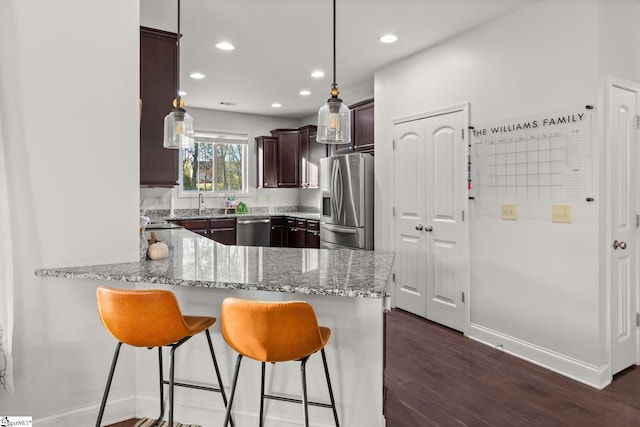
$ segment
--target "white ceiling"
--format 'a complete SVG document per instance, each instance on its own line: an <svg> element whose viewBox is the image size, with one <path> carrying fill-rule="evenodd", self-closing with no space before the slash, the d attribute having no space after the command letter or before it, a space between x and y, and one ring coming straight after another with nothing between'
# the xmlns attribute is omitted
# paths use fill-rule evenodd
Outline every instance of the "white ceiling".
<svg viewBox="0 0 640 427"><path fill-rule="evenodd" d="M184 97L186 108L193 107L298 118L313 114L328 99L332 78L332 0L181 0L181 87L187 93ZM536 0L337 0L337 80L342 98L347 105L373 96L373 74L376 69L525 6ZM177 0L140 0L140 24L144 26L177 32ZM390 45L382 45L377 39L386 32L398 35L398 41ZM222 40L230 42L237 48L232 51L220 51L213 45ZM325 78L315 80L309 74L316 69L324 70ZM196 70L206 75L204 80L195 80L188 76ZM301 89L311 90L311 95L304 97L298 94ZM281 102L282 108L270 107L273 102ZM222 106L220 102L231 102L235 106Z"/></svg>

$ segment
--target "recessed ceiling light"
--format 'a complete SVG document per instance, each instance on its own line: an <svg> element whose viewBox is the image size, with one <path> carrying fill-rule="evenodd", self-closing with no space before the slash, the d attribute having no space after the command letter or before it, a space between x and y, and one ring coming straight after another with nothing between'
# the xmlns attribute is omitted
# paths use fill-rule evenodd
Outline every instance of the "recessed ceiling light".
<svg viewBox="0 0 640 427"><path fill-rule="evenodd" d="M205 77L205 75L201 73L197 72L195 72L190 74L190 77L194 79L204 79Z"/></svg>
<svg viewBox="0 0 640 427"><path fill-rule="evenodd" d="M179 90L178 94L181 96L185 96L187 93L185 91Z"/></svg>
<svg viewBox="0 0 640 427"><path fill-rule="evenodd" d="M379 42L387 44L396 42L398 38L396 35L391 34L387 34L382 36L379 38Z"/></svg>
<svg viewBox="0 0 640 427"><path fill-rule="evenodd" d="M321 78L325 76L324 72L317 70L318 71L313 71L311 74L312 77L317 78Z"/></svg>
<svg viewBox="0 0 640 427"><path fill-rule="evenodd" d="M311 94L312 93L308 90L302 90L298 93L303 96L307 96Z"/></svg>
<svg viewBox="0 0 640 427"><path fill-rule="evenodd" d="M272 103L271 106L275 108L281 108L282 106L282 104L278 103Z"/></svg>
<svg viewBox="0 0 640 427"><path fill-rule="evenodd" d="M221 50L230 51L230 50L234 50L235 48L231 43L225 42L220 42L216 44L215 43L215 47Z"/></svg>

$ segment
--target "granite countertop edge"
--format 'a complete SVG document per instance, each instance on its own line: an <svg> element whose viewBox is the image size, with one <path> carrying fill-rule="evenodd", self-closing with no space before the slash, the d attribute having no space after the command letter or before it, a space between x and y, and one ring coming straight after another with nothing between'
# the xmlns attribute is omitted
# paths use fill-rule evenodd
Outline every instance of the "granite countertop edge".
<svg viewBox="0 0 640 427"><path fill-rule="evenodd" d="M157 234L171 247L169 257L160 261L143 260L135 262L66 267L40 268L34 272L37 277L53 277L118 282L143 283L218 289L254 290L297 294L365 298L384 298L387 294L395 256L391 252L341 250L227 246L198 235L185 229L172 230L157 230ZM191 257L180 250L185 241L199 245L200 251L206 251L205 258ZM260 256L260 275L242 277L237 275L237 271L256 268L256 256ZM244 263L238 264L231 260L248 250ZM312 269L307 266L310 259L315 263ZM203 267L214 269L203 274ZM181 270L185 261L189 268Z"/></svg>

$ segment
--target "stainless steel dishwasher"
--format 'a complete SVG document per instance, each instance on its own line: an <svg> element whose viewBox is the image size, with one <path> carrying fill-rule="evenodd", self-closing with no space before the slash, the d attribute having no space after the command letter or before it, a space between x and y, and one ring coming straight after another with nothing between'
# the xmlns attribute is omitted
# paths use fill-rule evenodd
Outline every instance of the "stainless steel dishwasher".
<svg viewBox="0 0 640 427"><path fill-rule="evenodd" d="M236 244L240 246L270 246L270 217L253 217L251 218L238 218L237 223L236 240Z"/></svg>

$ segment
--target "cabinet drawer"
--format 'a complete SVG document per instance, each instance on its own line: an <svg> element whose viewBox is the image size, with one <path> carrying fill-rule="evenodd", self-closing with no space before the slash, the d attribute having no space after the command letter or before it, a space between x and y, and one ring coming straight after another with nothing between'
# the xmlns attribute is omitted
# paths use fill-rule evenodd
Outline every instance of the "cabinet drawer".
<svg viewBox="0 0 640 427"><path fill-rule="evenodd" d="M295 221L295 226L298 228L306 229L307 225L307 220L297 218Z"/></svg>
<svg viewBox="0 0 640 427"><path fill-rule="evenodd" d="M236 224L236 219L234 218L227 218L223 219L211 219L210 222L210 228L213 229L220 229L235 228Z"/></svg>
<svg viewBox="0 0 640 427"><path fill-rule="evenodd" d="M286 224L286 220L285 217L277 216L275 217L271 217L270 220L270 224L273 225L284 225Z"/></svg>
<svg viewBox="0 0 640 427"><path fill-rule="evenodd" d="M295 224L296 218L291 217L287 217L286 220L286 224L289 226L295 226Z"/></svg>
<svg viewBox="0 0 640 427"><path fill-rule="evenodd" d="M195 220L182 220L177 222L184 227L189 230L207 230L209 227L209 220L207 219L199 219Z"/></svg>
<svg viewBox="0 0 640 427"><path fill-rule="evenodd" d="M307 230L318 231L319 229L319 221L313 220L307 220L307 227L306 225Z"/></svg>

